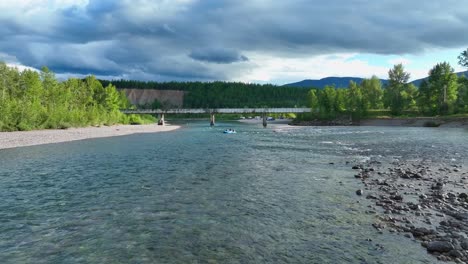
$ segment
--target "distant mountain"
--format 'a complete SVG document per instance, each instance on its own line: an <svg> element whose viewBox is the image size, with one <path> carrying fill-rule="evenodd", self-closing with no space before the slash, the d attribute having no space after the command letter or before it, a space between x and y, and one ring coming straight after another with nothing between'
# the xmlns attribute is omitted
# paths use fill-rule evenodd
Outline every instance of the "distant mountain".
<svg viewBox="0 0 468 264"><path fill-rule="evenodd" d="M419 79L418 79L411 82L412 83L416 86L419 87L419 86L423 80L427 80L429 78L427 77ZM465 75L467 78L468 76L468 71L463 71L465 72L458 72L457 74L458 76Z"/></svg>
<svg viewBox="0 0 468 264"><path fill-rule="evenodd" d="M344 88L348 87L350 81L353 81L357 83L361 83L364 78L354 77L328 77L318 80L312 80L310 79L284 85L284 86L293 87L297 87L308 88L313 87L321 89L328 85L334 86L338 88ZM382 79L381 80L383 84L385 84L389 81Z"/></svg>
<svg viewBox="0 0 468 264"><path fill-rule="evenodd" d="M357 83L361 83L364 78L354 77L328 77L318 80L313 80L309 79L294 83L286 84L283 86L293 87L308 88L312 87L322 89L328 85L333 85L338 88L344 88L348 87L350 81L353 81ZM428 78L429 77L418 79L410 82L417 86L419 86L423 80ZM460 77L463 74L468 77L468 71L464 72L460 72L456 74ZM381 79L383 85L387 84L389 80Z"/></svg>

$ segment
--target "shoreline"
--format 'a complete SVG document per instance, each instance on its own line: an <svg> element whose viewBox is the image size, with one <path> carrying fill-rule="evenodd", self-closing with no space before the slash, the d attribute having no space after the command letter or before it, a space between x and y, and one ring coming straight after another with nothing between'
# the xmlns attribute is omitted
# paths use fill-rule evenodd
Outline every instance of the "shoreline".
<svg viewBox="0 0 468 264"><path fill-rule="evenodd" d="M26 131L0 132L0 149L8 149L22 147L68 142L96 138L112 137L144 133L153 133L173 131L180 128L180 126L174 125L159 126L156 124L152 124L148 125L120 125L96 127L89 127L62 129L40 130Z"/></svg>
<svg viewBox="0 0 468 264"><path fill-rule="evenodd" d="M273 120L267 121L267 125L276 125L274 124L283 125L288 125L294 120L292 119L277 119ZM262 125L263 120L261 119L237 119L239 120L234 120L242 123L253 124L258 124Z"/></svg>
<svg viewBox="0 0 468 264"><path fill-rule="evenodd" d="M407 127L433 127L456 128L468 128L468 117L414 117L410 118L375 118L363 119L357 122L351 122L348 120L332 120L328 121L322 120L305 121L291 122L290 126L291 125L296 126L384 126Z"/></svg>
<svg viewBox="0 0 468 264"><path fill-rule="evenodd" d="M375 215L376 219L372 225L378 232L387 232L400 234L406 238L419 242L427 251L441 261L454 261L458 263L468 263L468 239L466 235L468 231L468 194L467 190L468 178L468 172L461 162L452 162L448 163L428 161L397 161L387 164L378 160L372 160L351 167L357 172L354 177L362 182L363 188L356 191L356 195L365 197L369 202L369 208L365 213Z"/></svg>

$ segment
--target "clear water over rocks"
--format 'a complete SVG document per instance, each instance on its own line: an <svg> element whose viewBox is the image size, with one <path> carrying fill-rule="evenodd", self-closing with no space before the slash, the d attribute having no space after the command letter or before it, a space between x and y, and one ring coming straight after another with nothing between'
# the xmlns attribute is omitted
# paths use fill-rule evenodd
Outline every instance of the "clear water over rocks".
<svg viewBox="0 0 468 264"><path fill-rule="evenodd" d="M468 131L460 129L361 127L302 127L272 126L264 130L261 126L233 123L218 123L217 127L209 128L206 122L192 122L175 132L125 136L4 150L0 150L0 258L3 263L433 263L437 261L418 243L396 234L386 233L380 234L371 226L375 216L365 214L369 201L354 194L362 186L353 177L352 163L376 157L383 159L436 159L465 164L468 156ZM227 128L234 128L239 133L231 135L221 133Z"/></svg>

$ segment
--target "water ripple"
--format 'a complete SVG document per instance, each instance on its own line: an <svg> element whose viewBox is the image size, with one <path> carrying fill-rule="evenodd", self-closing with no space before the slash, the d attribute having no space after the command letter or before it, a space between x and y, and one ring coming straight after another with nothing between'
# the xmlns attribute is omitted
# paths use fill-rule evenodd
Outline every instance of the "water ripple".
<svg viewBox="0 0 468 264"><path fill-rule="evenodd" d="M165 134L147 134L5 150L0 150L0 256L2 263L269 263L429 263L436 261L415 243L390 234L378 234L370 226L374 219L365 213L367 202L358 203L354 192L359 186L345 162L374 157L425 158L455 159L465 163L467 141L466 132L461 130L434 130L410 128L368 128L350 127L324 128L274 127L270 129L232 123L220 123L213 129L197 122L188 124L183 130ZM227 127L235 128L239 133L227 136L221 133ZM384 245L384 249L375 247L376 243Z"/></svg>

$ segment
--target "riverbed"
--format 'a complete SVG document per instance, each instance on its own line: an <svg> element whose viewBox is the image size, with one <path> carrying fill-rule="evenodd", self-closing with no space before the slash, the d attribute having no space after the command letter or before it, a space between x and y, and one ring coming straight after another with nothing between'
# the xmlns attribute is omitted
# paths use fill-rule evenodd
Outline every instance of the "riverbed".
<svg viewBox="0 0 468 264"><path fill-rule="evenodd" d="M181 129L168 133L140 134L0 150L0 257L3 263L244 263L438 263L418 242L394 233L379 231L372 227L376 216L366 213L371 202L354 192L362 187L350 165L376 158L383 160L441 159L467 165L468 131L461 129L367 127L292 127L285 125L270 125L265 130L261 125L221 122L211 129L205 121L183 123ZM222 134L225 128L234 128L238 134Z"/></svg>

